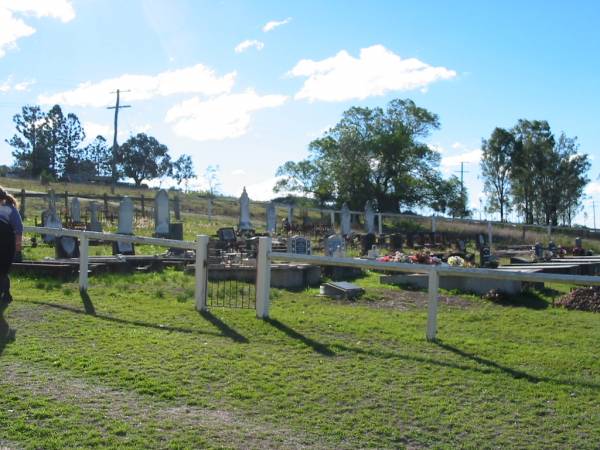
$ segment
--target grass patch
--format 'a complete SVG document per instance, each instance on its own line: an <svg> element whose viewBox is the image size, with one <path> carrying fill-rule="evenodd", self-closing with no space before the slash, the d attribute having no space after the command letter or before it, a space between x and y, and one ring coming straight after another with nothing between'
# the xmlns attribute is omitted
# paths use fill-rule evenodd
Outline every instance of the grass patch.
<svg viewBox="0 0 600 450"><path fill-rule="evenodd" d="M600 442L600 363L597 357L600 315L552 308L551 299L566 286L532 294L547 307L533 308L523 298L505 307L467 296L454 303L441 300L438 343L425 342L426 309L416 300L425 293L378 286L374 273L356 281L367 289L369 299L347 302L316 297L317 289L293 293L273 289L272 319L260 321L251 310L214 309L204 315L194 311L193 278L169 269L161 274L106 275L92 278L88 299L81 300L75 283L58 284L24 277L12 279L15 301L6 312L7 319L18 331L15 343L0 343L0 443L29 448L102 447L116 448L283 447L389 448L394 447L466 447L597 448ZM413 307L400 309L385 302L390 294L415 299Z"/></svg>

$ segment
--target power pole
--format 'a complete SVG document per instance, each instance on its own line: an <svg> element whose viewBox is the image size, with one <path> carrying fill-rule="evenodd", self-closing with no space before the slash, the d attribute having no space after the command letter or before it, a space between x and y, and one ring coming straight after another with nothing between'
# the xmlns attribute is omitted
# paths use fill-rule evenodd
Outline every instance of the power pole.
<svg viewBox="0 0 600 450"><path fill-rule="evenodd" d="M111 178L112 176L111 192L114 193L115 188L117 180L116 162L118 145L117 142L118 117L119 109L124 108L130 108L130 105L120 105L120 92L130 92L129 90L125 91L121 91L118 89L110 93L116 93L116 103L114 107L107 107L107 109L115 109L114 120L114 135L112 151L111 166Z"/></svg>
<svg viewBox="0 0 600 450"><path fill-rule="evenodd" d="M470 173L465 171L464 170L464 162L461 162L461 167L460 172L456 172L456 173L460 173L461 193L461 198L465 200L465 204L464 206L466 212L466 203L464 185L464 173Z"/></svg>

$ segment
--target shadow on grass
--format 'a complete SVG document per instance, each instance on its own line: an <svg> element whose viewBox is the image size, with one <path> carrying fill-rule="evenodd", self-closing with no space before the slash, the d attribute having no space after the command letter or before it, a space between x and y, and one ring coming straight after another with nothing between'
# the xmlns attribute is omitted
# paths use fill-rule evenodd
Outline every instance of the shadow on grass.
<svg viewBox="0 0 600 450"><path fill-rule="evenodd" d="M522 307L537 310L547 309L551 304L541 296L538 292L532 291L526 291L515 296L507 295L501 299L493 302L496 305L506 307Z"/></svg>
<svg viewBox="0 0 600 450"><path fill-rule="evenodd" d="M299 341L311 348L316 352L325 356L332 357L336 354L325 344L319 342L304 335L285 324L276 319L269 318L265 318L264 321L272 326L277 329L281 331L291 338Z"/></svg>
<svg viewBox="0 0 600 450"><path fill-rule="evenodd" d="M80 291L80 295L82 300L84 309L86 314L93 315L95 316L96 314L95 308L87 291L82 289Z"/></svg>
<svg viewBox="0 0 600 450"><path fill-rule="evenodd" d="M225 323L220 319L208 311L200 311L199 314L205 319L221 331L221 334L230 338L234 341L240 343L248 343L249 341L246 337L242 335Z"/></svg>
<svg viewBox="0 0 600 450"><path fill-rule="evenodd" d="M8 323L4 317L4 312L7 306L3 303L0 303L0 356L1 356L6 346L10 341L9 336L9 332L10 328Z"/></svg>
<svg viewBox="0 0 600 450"><path fill-rule="evenodd" d="M176 332L190 334L205 335L209 335L221 337L227 337L239 343L238 339L244 339L240 342L247 342L247 339L217 319L222 325L221 333L216 332L196 330L187 328L163 325L146 322L137 320L125 319L107 315L99 314L95 312L92 314L78 308L65 305L33 300L26 300L26 302L66 311L77 314L88 315L97 319L120 324L136 326L154 329L164 331ZM223 330L230 329L233 334L228 334ZM232 337L237 334L237 338Z"/></svg>
<svg viewBox="0 0 600 450"><path fill-rule="evenodd" d="M533 383L545 382L559 385L581 387L596 389L600 389L600 384L594 383L557 379L546 377L540 377L502 365L493 361L469 353L452 346L448 344L444 344L440 339L433 342L441 348L457 355L471 360L486 367L481 368L454 362L441 360L423 356L419 356L369 348L369 349L358 348L336 343L330 346L341 351L380 358L403 360L449 368L486 374L493 374L499 371L506 374L515 379L521 379Z"/></svg>

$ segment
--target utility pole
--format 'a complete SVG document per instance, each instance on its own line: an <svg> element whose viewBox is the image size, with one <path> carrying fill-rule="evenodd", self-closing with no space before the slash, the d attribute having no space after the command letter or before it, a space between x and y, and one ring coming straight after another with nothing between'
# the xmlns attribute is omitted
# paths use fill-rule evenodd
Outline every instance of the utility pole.
<svg viewBox="0 0 600 450"><path fill-rule="evenodd" d="M119 109L124 108L130 108L130 105L120 105L120 92L130 92L129 90L125 91L121 91L118 89L110 93L116 93L116 103L114 107L107 107L107 109L115 109L114 122L114 135L112 151L111 166L111 177L112 175L111 193L114 193L115 188L117 180L116 160L117 156L117 150L118 146L117 141L118 117Z"/></svg>
<svg viewBox="0 0 600 450"><path fill-rule="evenodd" d="M466 212L466 202L464 186L464 173L470 173L464 171L464 162L461 162L460 176L461 190L461 199L464 199L465 203L464 208Z"/></svg>

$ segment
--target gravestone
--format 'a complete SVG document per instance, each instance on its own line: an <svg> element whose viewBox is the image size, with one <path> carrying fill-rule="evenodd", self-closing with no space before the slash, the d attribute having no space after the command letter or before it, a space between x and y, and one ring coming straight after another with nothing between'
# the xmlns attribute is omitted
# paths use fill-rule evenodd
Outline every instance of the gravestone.
<svg viewBox="0 0 600 450"><path fill-rule="evenodd" d="M225 227L217 230L217 235L219 240L224 242L231 243L235 243L237 239L236 237L234 228L230 227Z"/></svg>
<svg viewBox="0 0 600 450"><path fill-rule="evenodd" d="M266 206L266 229L269 234L276 234L276 221L277 223L275 203L271 202Z"/></svg>
<svg viewBox="0 0 600 450"><path fill-rule="evenodd" d="M177 221L181 220L180 200L178 195L175 195L174 200L174 216Z"/></svg>
<svg viewBox="0 0 600 450"><path fill-rule="evenodd" d="M81 222L81 211L79 199L77 197L73 197L71 201L70 206L70 213L71 221L77 223Z"/></svg>
<svg viewBox="0 0 600 450"><path fill-rule="evenodd" d="M326 239L325 244L325 256L332 257L343 257L345 254L345 241L342 236L338 235L331 235Z"/></svg>
<svg viewBox="0 0 600 450"><path fill-rule="evenodd" d="M543 259L543 247L540 242L536 242L534 246L534 251L535 257L539 259Z"/></svg>
<svg viewBox="0 0 600 450"><path fill-rule="evenodd" d="M481 267L487 267L490 265L491 259L491 254L490 249L488 246L484 245L480 248L480 257Z"/></svg>
<svg viewBox="0 0 600 450"><path fill-rule="evenodd" d="M343 203L340 214L341 235L345 236L351 234L351 217L349 209L347 204Z"/></svg>
<svg viewBox="0 0 600 450"><path fill-rule="evenodd" d="M372 203L370 200L365 203L365 229L368 234L375 234L375 213L373 209Z"/></svg>
<svg viewBox="0 0 600 450"><path fill-rule="evenodd" d="M332 282L326 283L320 286L320 295L336 298L355 299L361 296L365 291L360 287L352 283L341 281L343 282Z"/></svg>
<svg viewBox="0 0 600 450"><path fill-rule="evenodd" d="M154 214L155 226L155 235L165 237L169 235L170 214L169 207L169 199L168 194L163 188L155 196Z"/></svg>
<svg viewBox="0 0 600 450"><path fill-rule="evenodd" d="M552 255L552 257L556 257L558 252L557 245L552 241L550 241L548 245L548 249L551 253Z"/></svg>
<svg viewBox="0 0 600 450"><path fill-rule="evenodd" d="M409 248L414 248L415 243L414 240L414 234L412 233L408 233L406 237L406 246Z"/></svg>
<svg viewBox="0 0 600 450"><path fill-rule="evenodd" d="M292 205L289 205L288 208L288 215L287 219L290 226L294 223L293 222L294 209Z"/></svg>
<svg viewBox="0 0 600 450"><path fill-rule="evenodd" d="M77 258L80 256L79 251L79 243L77 239L73 237L67 236L59 236L61 237L56 237L54 242L55 248L55 259L73 258Z"/></svg>
<svg viewBox="0 0 600 450"><path fill-rule="evenodd" d="M242 194L239 201L240 207L240 214L239 225L238 227L240 231L251 230L253 229L250 219L249 197L244 186Z"/></svg>
<svg viewBox="0 0 600 450"><path fill-rule="evenodd" d="M48 201L48 210L53 211L56 213L56 199L55 195L54 190L49 190L47 199Z"/></svg>
<svg viewBox="0 0 600 450"><path fill-rule="evenodd" d="M98 204L94 201L92 201L89 206L90 210L90 222L88 227L89 231L102 232L102 226L98 218Z"/></svg>
<svg viewBox="0 0 600 450"><path fill-rule="evenodd" d="M43 227L52 228L62 228L62 223L55 210L49 209L42 213L42 223ZM41 235L44 242L49 244L55 241L55 236L49 235Z"/></svg>
<svg viewBox="0 0 600 450"><path fill-rule="evenodd" d="M312 254L311 253L311 244L310 240L301 236L294 236L289 239L287 245L287 249L289 253L308 255Z"/></svg>
<svg viewBox="0 0 600 450"><path fill-rule="evenodd" d="M402 251L403 245L403 240L402 235L398 233L395 233L390 235L390 240L389 238L390 245L390 249L394 251Z"/></svg>
<svg viewBox="0 0 600 450"><path fill-rule="evenodd" d="M361 255L366 255L372 248L376 243L376 237L374 233L369 233L361 236Z"/></svg>
<svg viewBox="0 0 600 450"><path fill-rule="evenodd" d="M120 202L118 216L118 227L117 234L133 235L134 206L132 200L125 195ZM133 243L123 242L114 242L113 247L113 254L131 255L135 255L134 245Z"/></svg>

